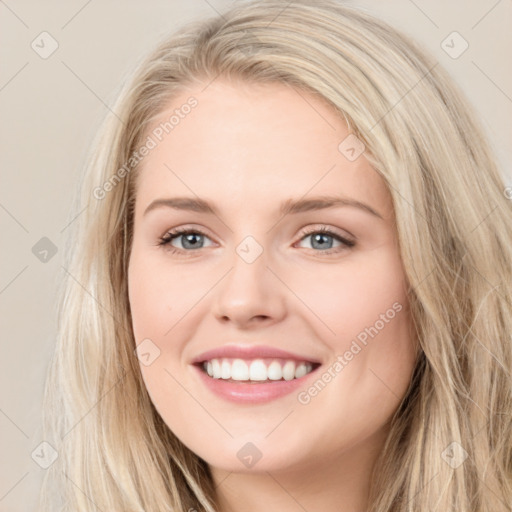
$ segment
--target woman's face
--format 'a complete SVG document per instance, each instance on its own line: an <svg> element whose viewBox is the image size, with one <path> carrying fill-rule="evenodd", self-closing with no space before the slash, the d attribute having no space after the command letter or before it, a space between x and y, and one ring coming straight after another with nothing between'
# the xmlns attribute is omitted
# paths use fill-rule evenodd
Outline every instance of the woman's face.
<svg viewBox="0 0 512 512"><path fill-rule="evenodd" d="M382 444L387 424L405 393L411 377L415 358L405 280L399 253L389 192L380 176L370 166L342 120L331 107L310 94L282 84L234 84L218 79L206 88L192 88L174 99L148 131L147 147L138 178L133 239L129 268L129 297L141 371L149 395L166 424L184 444L214 467L238 472L299 469L341 458L354 450ZM179 228L189 234L173 234Z"/></svg>

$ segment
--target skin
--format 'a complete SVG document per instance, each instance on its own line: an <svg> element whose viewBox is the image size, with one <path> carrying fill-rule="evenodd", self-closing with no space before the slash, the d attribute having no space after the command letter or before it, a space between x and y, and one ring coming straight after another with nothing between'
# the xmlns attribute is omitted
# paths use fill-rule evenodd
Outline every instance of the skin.
<svg viewBox="0 0 512 512"><path fill-rule="evenodd" d="M166 424L185 445L208 463L216 484L220 511L288 510L365 511L372 468L388 434L388 425L410 383L416 352L390 194L382 178L362 155L350 162L337 148L349 133L342 119L331 106L308 93L283 84L251 84L217 79L207 87L192 86L168 104L147 134L194 95L199 104L143 159L137 184L133 242L129 266L129 295L136 343L148 338L161 353L150 365L139 365L148 393ZM307 405L299 402L295 392L265 404L234 404L214 395L201 381L189 362L204 351L232 342L251 345L266 344L321 360L320 374L346 352L357 335L372 325L397 302L402 308ZM382 219L358 207L346 206L280 216L277 210L283 200L334 194L364 202L380 214ZM180 196L207 198L218 208L218 215L160 207L143 214L155 199ZM183 236L174 238L175 255L158 243L173 227L195 228L207 234L188 245ZM352 248L328 236L321 247L303 229L328 227L341 236L357 240ZM251 265L236 253L237 245L250 234L264 251ZM236 454L249 441L263 454L255 466L246 469Z"/></svg>

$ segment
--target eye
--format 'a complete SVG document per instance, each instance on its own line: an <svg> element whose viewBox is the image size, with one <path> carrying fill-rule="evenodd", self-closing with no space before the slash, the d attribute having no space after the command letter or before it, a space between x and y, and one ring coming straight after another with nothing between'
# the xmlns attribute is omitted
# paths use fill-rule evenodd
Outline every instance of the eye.
<svg viewBox="0 0 512 512"><path fill-rule="evenodd" d="M321 252L324 254L329 254L343 251L352 247L355 246L355 241L351 239L342 236L327 227L323 226L319 228L317 227L307 230L303 235L301 241L310 237L313 248L321 249L321 251L314 251L317 252ZM339 242L338 247L333 249L332 246L332 242L328 239L333 239Z"/></svg>
<svg viewBox="0 0 512 512"><path fill-rule="evenodd" d="M160 239L158 245L163 246L172 253L177 252L184 252L182 251L190 252L189 249L196 250L201 248L201 242L207 235L198 229L182 228L177 228L168 232L162 237ZM176 239L182 239L182 248L176 248L170 244Z"/></svg>
<svg viewBox="0 0 512 512"><path fill-rule="evenodd" d="M163 247L172 253L190 253L203 248L202 244L205 238L209 239L207 235L200 230L188 228L176 228L166 233L159 241L158 245ZM340 235L334 231L324 226L312 228L302 234L301 242L311 236L313 249L321 249L318 252L325 254L340 252L355 246L355 241ZM177 248L171 244L175 239L181 239L182 244L182 248ZM337 248L332 249L332 242L328 239L335 239L339 244Z"/></svg>

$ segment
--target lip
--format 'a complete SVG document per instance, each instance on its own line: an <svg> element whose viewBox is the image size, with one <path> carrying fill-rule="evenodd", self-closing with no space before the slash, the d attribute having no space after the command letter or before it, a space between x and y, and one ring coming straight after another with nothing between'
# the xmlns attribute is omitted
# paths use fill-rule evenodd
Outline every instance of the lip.
<svg viewBox="0 0 512 512"><path fill-rule="evenodd" d="M305 361L317 364L322 363L318 359L308 356L300 354L296 354L270 346L260 345L255 346L239 345L230 345L228 344L205 352L192 359L191 364L198 364L212 359L227 358L253 359L276 358L291 360L299 362Z"/></svg>
<svg viewBox="0 0 512 512"><path fill-rule="evenodd" d="M201 382L213 393L217 396L225 400L238 404L260 404L273 401L290 394L295 391L298 392L302 387L304 390L312 376L316 376L320 365L319 365L306 375L300 378L287 381L283 380L277 381L268 381L263 383L249 382L237 382L212 378L201 368L200 364L193 364L192 369L196 372Z"/></svg>

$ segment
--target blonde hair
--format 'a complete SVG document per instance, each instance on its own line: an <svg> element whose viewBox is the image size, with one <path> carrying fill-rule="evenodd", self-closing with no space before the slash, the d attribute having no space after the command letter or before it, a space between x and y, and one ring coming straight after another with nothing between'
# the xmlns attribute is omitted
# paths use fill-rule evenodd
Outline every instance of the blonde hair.
<svg viewBox="0 0 512 512"><path fill-rule="evenodd" d="M366 144L365 156L387 184L393 200L401 255L408 282L412 316L421 349L410 387L391 421L391 431L373 473L370 512L413 512L432 510L467 512L506 512L512 500L512 305L511 201L506 199L504 183L472 108L444 70L407 37L363 11L330 1L299 0L288 4L266 0L239 4L219 17L189 24L157 47L137 68L123 89L94 144L77 199L73 236L69 240L59 311L59 334L46 385L44 414L45 440L56 447L59 457L48 470L41 494L42 510L83 511L215 511L215 490L207 464L178 440L157 413L144 386L136 356L127 291L127 266L131 243L136 167L119 172L143 141L150 122L177 92L194 83L208 84L220 76L254 83L281 82L305 90L330 103L343 117L351 132ZM454 457L464 461L455 468Z"/></svg>

